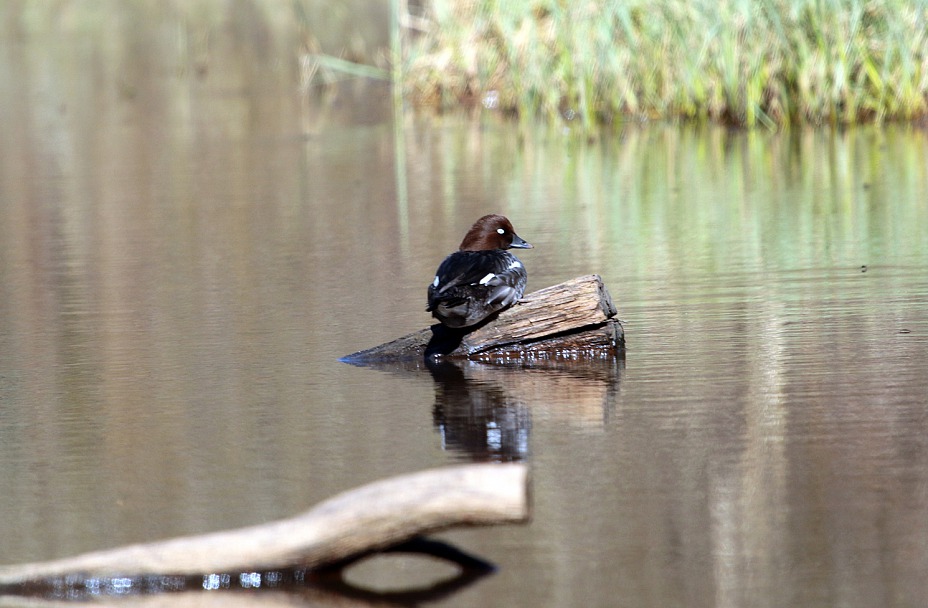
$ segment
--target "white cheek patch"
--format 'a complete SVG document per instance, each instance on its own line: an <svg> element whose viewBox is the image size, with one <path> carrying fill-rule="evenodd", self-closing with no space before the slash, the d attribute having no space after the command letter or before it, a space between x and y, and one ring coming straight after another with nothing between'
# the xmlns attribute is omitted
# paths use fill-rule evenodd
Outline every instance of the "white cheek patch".
<svg viewBox="0 0 928 608"><path fill-rule="evenodd" d="M497 276L493 273L488 273L487 275L482 278L479 282L480 285L485 285Z"/></svg>
<svg viewBox="0 0 928 608"><path fill-rule="evenodd" d="M438 287L439 283L439 277L436 275L432 283L432 284L434 287Z"/></svg>

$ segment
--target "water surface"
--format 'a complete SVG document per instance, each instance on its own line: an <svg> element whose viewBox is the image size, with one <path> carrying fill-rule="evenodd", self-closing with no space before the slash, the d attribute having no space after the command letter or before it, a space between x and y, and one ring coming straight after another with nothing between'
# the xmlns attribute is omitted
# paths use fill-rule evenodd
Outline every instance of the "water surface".
<svg viewBox="0 0 928 608"><path fill-rule="evenodd" d="M120 544L246 525L292 515L335 493L383 477L461 461L524 460L533 467L535 517L530 526L449 532L441 537L498 564L499 572L438 603L449 606L523 605L646 606L917 606L928 593L928 257L928 138L906 126L770 134L660 125L628 125L594 143L554 129L519 127L493 115L393 118L386 88L347 84L326 98L300 94L298 73L267 55L226 54L206 71L189 70L164 32L135 40L132 52L114 52L78 36L52 41L14 40L3 44L0 110L0 552L5 563L52 558ZM422 365L377 369L340 364L338 357L424 327L425 289L436 267L477 216L502 211L536 248L519 254L529 270L530 291L587 273L601 273L625 323L628 347L624 360L530 367L470 364L437 372ZM414 578L419 568L383 561L365 574L371 584Z"/></svg>

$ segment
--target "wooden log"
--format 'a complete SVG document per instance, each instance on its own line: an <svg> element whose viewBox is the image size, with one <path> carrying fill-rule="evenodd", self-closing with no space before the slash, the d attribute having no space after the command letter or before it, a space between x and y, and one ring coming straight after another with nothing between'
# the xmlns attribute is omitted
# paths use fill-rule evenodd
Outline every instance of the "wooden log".
<svg viewBox="0 0 928 608"><path fill-rule="evenodd" d="M348 560L353 556L395 545L422 534L449 527L527 522L530 516L528 500L528 468L522 464L491 465L475 464L446 467L379 481L331 498L305 513L292 518L245 528L110 549L47 562L0 567L0 586L6 587L70 575L101 577L161 575L196 575L218 572L235 572L293 567L316 568Z"/></svg>
<svg viewBox="0 0 928 608"><path fill-rule="evenodd" d="M616 317L616 308L599 275L586 275L529 294L519 303L478 326L464 330L453 330L438 324L382 345L348 355L341 360L354 364L369 364L378 362L406 360L436 354L452 358L468 358L472 359L557 357L565 353L592 355L613 354L624 349L624 330Z"/></svg>

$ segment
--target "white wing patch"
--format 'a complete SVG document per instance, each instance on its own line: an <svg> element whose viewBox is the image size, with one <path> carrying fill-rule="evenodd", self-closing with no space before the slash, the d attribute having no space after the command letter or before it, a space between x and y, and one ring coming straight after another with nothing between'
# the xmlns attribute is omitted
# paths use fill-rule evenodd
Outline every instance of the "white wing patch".
<svg viewBox="0 0 928 608"><path fill-rule="evenodd" d="M493 273L489 273L483 277L479 282L480 285L485 285L497 276Z"/></svg>
<svg viewBox="0 0 928 608"><path fill-rule="evenodd" d="M432 284L434 287L438 287L439 283L439 277L436 275L434 279Z"/></svg>

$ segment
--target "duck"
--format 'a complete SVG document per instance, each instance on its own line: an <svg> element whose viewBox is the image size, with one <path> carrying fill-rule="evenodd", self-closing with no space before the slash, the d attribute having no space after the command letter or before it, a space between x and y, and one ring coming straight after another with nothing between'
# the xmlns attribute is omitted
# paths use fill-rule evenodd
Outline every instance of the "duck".
<svg viewBox="0 0 928 608"><path fill-rule="evenodd" d="M532 249L532 245L517 235L509 219L502 215L490 214L482 217L475 222L464 236L458 251L451 253L442 261L428 290L428 304L426 310L443 325L450 328L467 328L477 324L493 314L509 307L521 299L527 282L527 271L522 262L507 250L511 248Z"/></svg>

